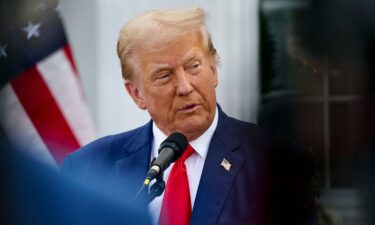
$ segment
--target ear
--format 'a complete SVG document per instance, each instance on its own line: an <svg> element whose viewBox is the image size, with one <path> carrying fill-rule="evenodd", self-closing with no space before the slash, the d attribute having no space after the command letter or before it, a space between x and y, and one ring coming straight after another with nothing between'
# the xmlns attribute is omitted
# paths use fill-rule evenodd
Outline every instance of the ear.
<svg viewBox="0 0 375 225"><path fill-rule="evenodd" d="M211 63L210 68L211 71L213 75L213 83L215 88L217 87L218 83L218 76L216 63Z"/></svg>
<svg viewBox="0 0 375 225"><path fill-rule="evenodd" d="M125 88L130 96L131 96L133 100L138 107L143 110L147 109L147 107L143 99L139 89L135 84L134 81L126 80L125 80L124 84Z"/></svg>

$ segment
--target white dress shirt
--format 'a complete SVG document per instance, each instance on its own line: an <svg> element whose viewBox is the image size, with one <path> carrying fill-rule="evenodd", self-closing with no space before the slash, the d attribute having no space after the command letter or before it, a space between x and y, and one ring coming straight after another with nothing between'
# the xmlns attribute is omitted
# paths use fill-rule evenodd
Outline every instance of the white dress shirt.
<svg viewBox="0 0 375 225"><path fill-rule="evenodd" d="M190 157L186 159L185 164L187 169L187 173L189 184L191 204L193 208L194 204L196 195L204 164L208 150L211 139L215 130L217 126L218 120L218 109L216 108L214 120L208 130L207 130L199 137L193 141L188 143L193 147L195 151ZM153 123L153 143L151 155L151 159L158 156L158 149L160 145L167 137L156 125L157 124ZM154 224L158 223L159 216L160 214L164 192L162 195L156 198L149 204L149 208ZM164 179L167 185L167 183L171 169L174 163L173 163L164 171ZM152 186L154 182L149 185Z"/></svg>

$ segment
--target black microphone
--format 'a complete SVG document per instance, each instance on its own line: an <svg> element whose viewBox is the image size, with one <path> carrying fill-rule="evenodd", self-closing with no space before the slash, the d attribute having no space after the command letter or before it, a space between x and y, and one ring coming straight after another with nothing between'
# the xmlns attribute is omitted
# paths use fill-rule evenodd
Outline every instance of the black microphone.
<svg viewBox="0 0 375 225"><path fill-rule="evenodd" d="M157 158L153 161L150 168L147 173L147 176L144 182L144 185L148 186L151 180L156 178L163 173L166 168L173 162L177 160L182 154L188 146L188 141L186 137L182 134L178 132L174 132L162 142L158 150L159 154Z"/></svg>

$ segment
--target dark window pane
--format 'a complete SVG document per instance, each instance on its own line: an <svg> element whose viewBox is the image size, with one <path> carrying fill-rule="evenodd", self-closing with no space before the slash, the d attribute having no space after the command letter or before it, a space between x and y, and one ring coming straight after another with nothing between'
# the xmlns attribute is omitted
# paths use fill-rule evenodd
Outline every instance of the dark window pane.
<svg viewBox="0 0 375 225"><path fill-rule="evenodd" d="M369 93L368 86L368 79L367 75L363 70L363 68L361 68L354 63L342 65L344 64L339 64L331 61L329 72L329 76L330 82L329 81L330 89L330 95L365 95Z"/></svg>
<svg viewBox="0 0 375 225"><path fill-rule="evenodd" d="M308 149L313 152L316 157L318 164L317 176L317 181L320 187L324 187L324 147L323 124L323 104L320 102L300 102L296 104L296 132L299 140L303 143L304 147Z"/></svg>
<svg viewBox="0 0 375 225"><path fill-rule="evenodd" d="M366 160L367 139L366 118L366 109L367 105L365 101L354 101L346 103L330 103L330 140L331 176L332 188L360 188L365 186L366 168L367 167Z"/></svg>

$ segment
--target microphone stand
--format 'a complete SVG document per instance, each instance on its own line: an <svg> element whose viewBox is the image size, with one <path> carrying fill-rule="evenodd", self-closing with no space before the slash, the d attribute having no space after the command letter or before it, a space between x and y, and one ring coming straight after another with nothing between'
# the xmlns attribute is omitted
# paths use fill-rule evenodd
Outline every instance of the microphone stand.
<svg viewBox="0 0 375 225"><path fill-rule="evenodd" d="M151 186L150 191L150 192L147 197L142 203L141 205L143 206L147 205L154 200L154 199L162 194L165 188L165 182L163 178L163 172L161 175L157 177L157 181ZM143 184L136 194L133 199L134 202L139 201L141 198L141 194L146 186L147 187L149 186L144 184ZM151 165L155 160L157 158L152 158L154 159L151 161Z"/></svg>
<svg viewBox="0 0 375 225"><path fill-rule="evenodd" d="M165 188L165 182L163 178L163 174L158 177L156 182L152 185L150 189L150 193L148 195L146 199L143 203L142 205L147 205L154 200L154 199L162 194Z"/></svg>

